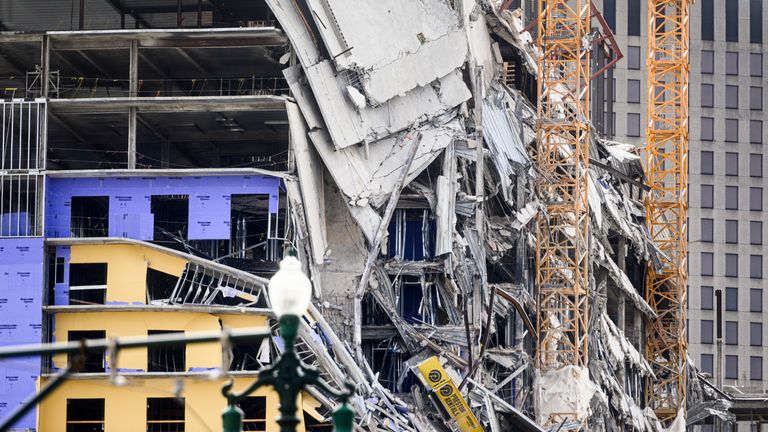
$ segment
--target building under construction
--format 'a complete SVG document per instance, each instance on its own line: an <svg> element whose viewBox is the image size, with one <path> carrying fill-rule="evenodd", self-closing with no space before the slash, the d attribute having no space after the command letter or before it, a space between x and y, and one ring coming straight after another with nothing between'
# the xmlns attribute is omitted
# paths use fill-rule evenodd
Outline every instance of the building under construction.
<svg viewBox="0 0 768 432"><path fill-rule="evenodd" d="M723 352L721 308L710 285L709 344L717 331L718 351L688 356L688 289L702 300L705 280L688 276L688 231L689 91L692 34L709 27L689 0L525 0L76 0L0 0L0 85L2 100L0 179L0 346L268 326L274 336L257 345L216 343L148 348L89 356L78 372L12 428L27 431L218 431L226 401L218 389L229 378L241 389L278 358L284 346L265 291L286 243L294 246L313 284L314 301L301 323L297 351L332 387L357 386L351 402L358 431L469 432L584 430L606 431L761 430L768 413L764 361L762 288L752 278L732 282L744 293L759 289L759 309L749 308L759 339L749 338L750 385L723 381L735 356ZM0 420L71 362L65 354L0 363ZM245 431L277 431L277 395L264 390L242 401ZM311 386L300 397L302 431L328 431L335 402ZM761 242L751 243L750 264L762 268ZM762 18L761 1L748 2L741 15ZM759 74L749 79L762 95L762 54ZM627 133L615 131L618 111ZM747 113L755 123L763 113Z"/></svg>

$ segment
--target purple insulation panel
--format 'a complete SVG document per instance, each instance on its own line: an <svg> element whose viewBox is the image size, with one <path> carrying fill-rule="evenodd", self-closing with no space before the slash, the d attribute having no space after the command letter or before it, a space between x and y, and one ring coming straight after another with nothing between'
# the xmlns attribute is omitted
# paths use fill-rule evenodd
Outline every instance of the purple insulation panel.
<svg viewBox="0 0 768 432"><path fill-rule="evenodd" d="M71 253L70 246L56 246L56 259L57 263L55 272L54 295L54 305L69 305L69 265Z"/></svg>
<svg viewBox="0 0 768 432"><path fill-rule="evenodd" d="M42 238L1 238L0 243L0 346L36 343L42 342L42 303L44 264L44 246ZM40 372L40 361L38 357L30 357L0 361L0 418L4 418L21 403L36 391L36 380ZM13 427L35 429L35 414L34 409Z"/></svg>
<svg viewBox="0 0 768 432"><path fill-rule="evenodd" d="M6 213L0 214L0 236L6 237L17 236L27 236L31 235L31 226L28 213L24 212L15 212L13 213Z"/></svg>
<svg viewBox="0 0 768 432"><path fill-rule="evenodd" d="M173 195L189 195L188 240L219 240L230 239L231 196L235 194L260 194L269 195L269 213L277 213L280 182L278 177L260 176L186 176L182 177L127 177L105 178L47 178L46 191L46 237L70 237L71 211L72 196L109 196L109 235L144 240L152 240L154 229L154 216L151 212L152 196Z"/></svg>

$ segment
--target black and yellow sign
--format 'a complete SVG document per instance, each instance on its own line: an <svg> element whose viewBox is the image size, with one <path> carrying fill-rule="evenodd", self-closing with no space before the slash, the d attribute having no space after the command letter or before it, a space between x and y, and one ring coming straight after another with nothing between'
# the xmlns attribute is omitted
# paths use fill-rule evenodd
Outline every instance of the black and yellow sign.
<svg viewBox="0 0 768 432"><path fill-rule="evenodd" d="M425 378L450 416L456 421L461 432L483 432L483 429L453 382L439 362L438 358L433 356L421 363L418 367L420 372Z"/></svg>

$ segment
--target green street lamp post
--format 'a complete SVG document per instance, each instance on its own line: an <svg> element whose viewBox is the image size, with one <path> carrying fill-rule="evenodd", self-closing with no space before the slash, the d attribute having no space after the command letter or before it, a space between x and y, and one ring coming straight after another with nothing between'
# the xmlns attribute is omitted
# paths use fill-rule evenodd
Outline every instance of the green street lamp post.
<svg viewBox="0 0 768 432"><path fill-rule="evenodd" d="M300 316L306 312L311 300L311 283L302 271L300 261L289 253L279 264L279 270L269 282L269 296L272 307L279 319L279 325L284 345L284 350L280 359L271 366L259 372L257 380L244 390L236 394L231 392L233 381L223 385L222 394L227 398L228 406L222 414L224 432L241 432L243 413L236 403L262 386L272 386L278 394L280 403L280 415L277 420L281 432L294 432L300 421L297 415L297 398L301 390L312 384L343 403L334 413L334 431L339 432L352 432L354 414L347 404L354 391L354 385L346 383L346 391L339 391L331 387L321 379L317 370L302 363L295 351L294 346L300 323Z"/></svg>

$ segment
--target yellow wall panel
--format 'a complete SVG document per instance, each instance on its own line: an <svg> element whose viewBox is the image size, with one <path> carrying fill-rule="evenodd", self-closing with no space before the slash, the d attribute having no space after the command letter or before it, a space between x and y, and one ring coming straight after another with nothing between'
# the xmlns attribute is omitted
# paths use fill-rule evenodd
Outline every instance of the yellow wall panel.
<svg viewBox="0 0 768 432"><path fill-rule="evenodd" d="M72 398L105 398L105 430L109 432L134 432L146 430L146 398L151 397L173 397L177 380L169 378L156 379L129 379L129 385L118 387L110 385L107 379L69 380L41 403L38 413L39 424L38 430L49 432L66 432L66 400ZM219 431L222 427L221 414L227 405L220 391L223 381L210 381L193 378L184 379L183 395L185 402L185 432L200 432ZM263 388L256 392L251 396L267 396L267 432L278 432L279 428L275 420L278 416L278 406L277 395L270 389ZM254 378L239 377L235 379L234 391L240 391L252 382ZM303 432L304 428L302 423L297 430Z"/></svg>

